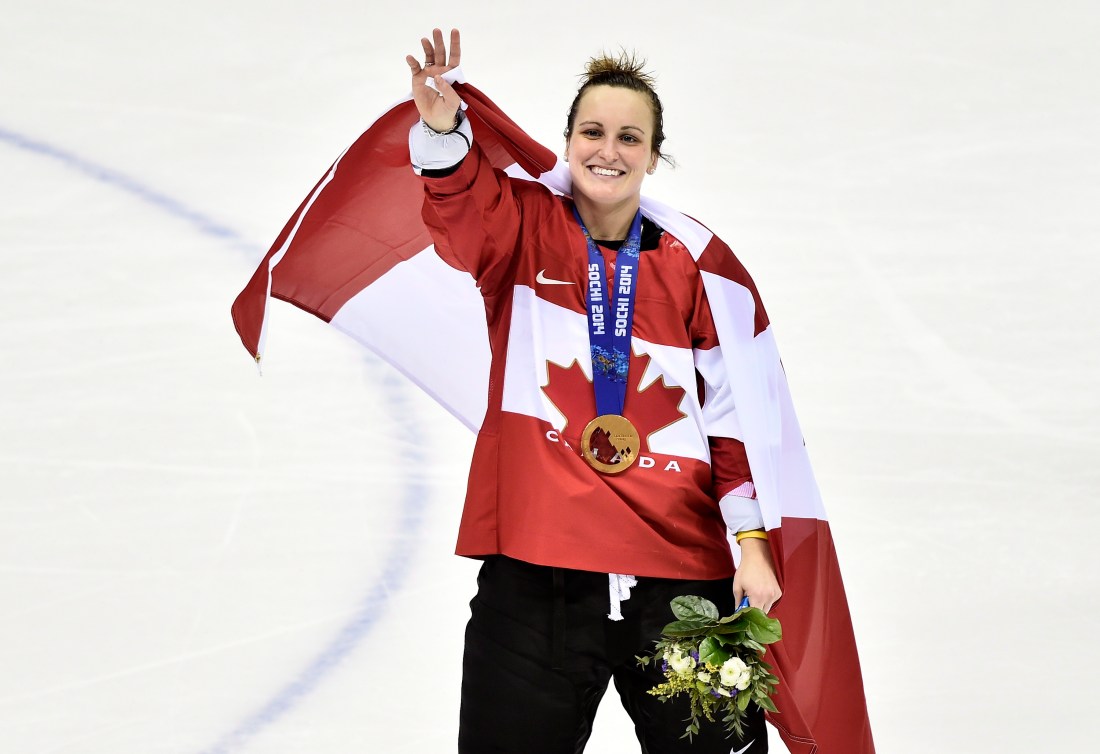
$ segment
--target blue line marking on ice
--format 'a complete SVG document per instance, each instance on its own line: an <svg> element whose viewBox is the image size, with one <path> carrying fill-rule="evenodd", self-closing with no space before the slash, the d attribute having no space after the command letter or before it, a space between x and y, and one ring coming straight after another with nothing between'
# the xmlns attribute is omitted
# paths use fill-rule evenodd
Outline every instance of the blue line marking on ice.
<svg viewBox="0 0 1100 754"><path fill-rule="evenodd" d="M91 179L108 185L162 210L174 217L188 222L200 233L229 241L253 251L256 247L246 244L237 232L213 219L165 194L147 186L130 176L82 157L74 153L32 138L0 126L0 141L23 151L51 159Z"/></svg>
<svg viewBox="0 0 1100 754"><path fill-rule="evenodd" d="M391 593L400 590L407 576L423 519L423 508L429 492L425 483L412 477L405 487L399 506L399 519L380 577L360 603L352 618L329 643L293 680L271 697L269 701L212 747L203 750L202 754L226 754L239 748L255 735L281 718L317 687L324 677L350 655L377 624L383 615ZM382 388L395 415L405 415L408 392L403 378L394 373L382 380ZM428 460L419 446L407 444L401 460L409 468L424 468Z"/></svg>
<svg viewBox="0 0 1100 754"><path fill-rule="evenodd" d="M409 572L423 519L423 502L428 499L429 490L424 482L412 476L405 486L398 510L399 516L390 549L383 562L382 573L369 588L350 619L318 654L288 683L273 694L270 699L211 747L204 750L202 754L225 754L242 746L250 739L291 711L360 645L383 617L391 594L401 589ZM255 252L256 246L245 242L236 231L119 171L98 164L73 153L4 128L0 125L0 142L29 153L54 160L82 175L124 192L189 224L201 234L225 240L246 251ZM409 395L407 383L397 373L389 373L380 381L386 404L399 416L412 409L407 406ZM402 460L406 468L424 468L428 464L422 448L412 444L404 445Z"/></svg>

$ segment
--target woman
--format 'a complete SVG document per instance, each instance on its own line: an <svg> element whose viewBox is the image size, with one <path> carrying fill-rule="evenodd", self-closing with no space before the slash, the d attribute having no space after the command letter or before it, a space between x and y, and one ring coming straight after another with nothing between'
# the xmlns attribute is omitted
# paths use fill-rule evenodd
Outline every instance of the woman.
<svg viewBox="0 0 1100 754"><path fill-rule="evenodd" d="M460 96L441 76L460 63L460 34L452 30L449 52L439 29L422 41L424 61L407 57L420 122L410 130L410 154L425 186L424 218L442 259L474 276L485 299L493 356L488 410L475 450L457 552L485 560L466 636L459 749L463 752L582 752L600 699L612 677L645 752L765 752L768 744L761 714L754 714L743 741L731 740L720 725L707 726L692 742L680 738L688 710L645 693L661 680L657 668L639 668L635 656L647 652L670 616L668 602L680 594L706 595L727 615L744 599L766 611L781 597L719 349L719 344L698 268L682 243L640 213L641 185L662 157L663 112L650 80L630 58L592 60L567 118L565 153L572 184L572 197L557 197L540 184L511 178L491 168L461 110ZM742 560L735 573L726 528L737 534Z"/></svg>

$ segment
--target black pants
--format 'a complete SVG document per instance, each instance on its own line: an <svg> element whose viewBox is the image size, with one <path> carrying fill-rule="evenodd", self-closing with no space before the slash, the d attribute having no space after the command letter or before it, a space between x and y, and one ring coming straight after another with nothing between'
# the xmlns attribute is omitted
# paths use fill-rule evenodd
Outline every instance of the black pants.
<svg viewBox="0 0 1100 754"><path fill-rule="evenodd" d="M662 627L674 619L668 605L673 597L695 593L713 601L724 616L734 611L731 580L693 581L642 578L622 606L623 621L608 620L608 574L540 567L496 555L485 562L478 577L478 592L471 604L472 616L466 631L459 738L459 754L576 754L584 750L600 700L612 678L636 730L643 754L729 754L761 754L769 750L762 712L750 713L743 742L728 736L721 721L705 724L692 742L682 738L689 713L686 697L664 703L645 692L663 680L656 662L642 669L634 657L650 653Z"/></svg>

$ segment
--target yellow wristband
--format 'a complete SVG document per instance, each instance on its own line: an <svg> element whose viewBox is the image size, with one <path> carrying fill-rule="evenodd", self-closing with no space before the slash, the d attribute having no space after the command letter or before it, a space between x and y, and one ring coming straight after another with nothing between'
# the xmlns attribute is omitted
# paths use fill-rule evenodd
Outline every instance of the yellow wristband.
<svg viewBox="0 0 1100 754"><path fill-rule="evenodd" d="M747 538L756 539L768 540L767 532L763 530L749 530L736 533L736 542L739 544L742 540Z"/></svg>

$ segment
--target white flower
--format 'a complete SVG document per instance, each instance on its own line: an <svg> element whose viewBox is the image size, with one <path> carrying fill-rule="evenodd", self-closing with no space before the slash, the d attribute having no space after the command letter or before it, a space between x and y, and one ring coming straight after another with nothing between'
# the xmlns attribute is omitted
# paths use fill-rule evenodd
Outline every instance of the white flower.
<svg viewBox="0 0 1100 754"><path fill-rule="evenodd" d="M692 656L683 654L679 651L674 651L667 656L667 660L670 666L677 674L684 675L688 675L695 666L696 662Z"/></svg>
<svg viewBox="0 0 1100 754"><path fill-rule="evenodd" d="M738 657L731 657L720 667L720 676L723 684L730 687L734 687L740 691L745 690L749 685L751 678L751 671L747 665Z"/></svg>
<svg viewBox="0 0 1100 754"><path fill-rule="evenodd" d="M701 671L696 674L698 680L704 683L709 683L712 677L710 672Z"/></svg>

